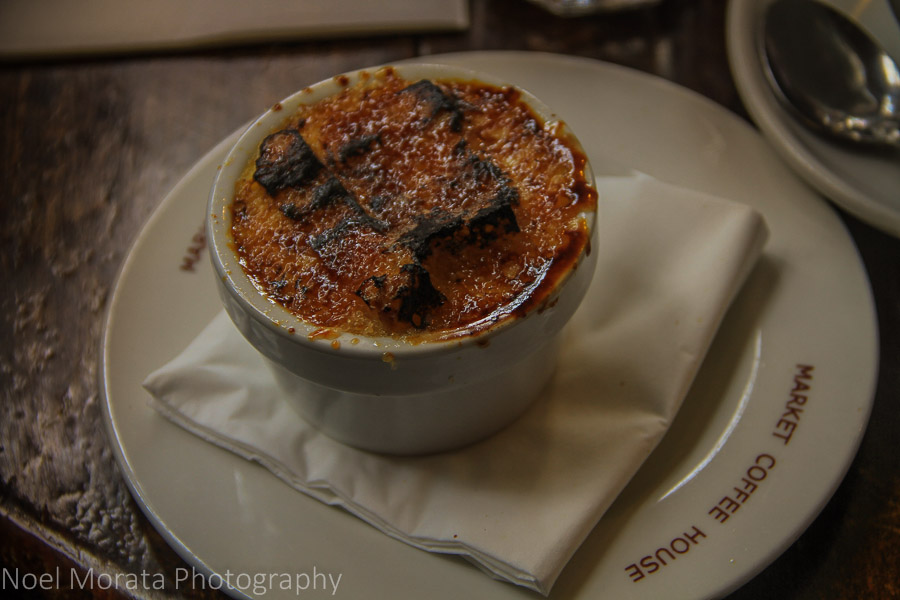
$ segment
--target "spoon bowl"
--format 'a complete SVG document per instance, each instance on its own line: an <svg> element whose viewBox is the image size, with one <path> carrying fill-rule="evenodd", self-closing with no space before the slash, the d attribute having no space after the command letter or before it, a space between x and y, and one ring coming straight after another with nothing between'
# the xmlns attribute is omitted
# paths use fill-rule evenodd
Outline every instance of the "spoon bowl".
<svg viewBox="0 0 900 600"><path fill-rule="evenodd" d="M842 140L877 145L900 147L900 71L891 57L864 31L847 17L817 0L778 0L767 8L762 31L761 52L768 78L778 98L811 127Z"/></svg>

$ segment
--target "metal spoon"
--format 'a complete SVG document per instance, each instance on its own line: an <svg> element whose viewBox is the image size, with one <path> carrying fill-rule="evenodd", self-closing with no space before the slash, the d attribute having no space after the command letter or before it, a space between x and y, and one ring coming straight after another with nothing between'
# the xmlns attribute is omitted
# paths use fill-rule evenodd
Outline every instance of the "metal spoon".
<svg viewBox="0 0 900 600"><path fill-rule="evenodd" d="M810 126L845 140L900 147L900 71L895 63L872 38L846 17L830 7L814 0L776 0L767 10L763 27L762 52L770 82L782 101L794 109Z"/></svg>

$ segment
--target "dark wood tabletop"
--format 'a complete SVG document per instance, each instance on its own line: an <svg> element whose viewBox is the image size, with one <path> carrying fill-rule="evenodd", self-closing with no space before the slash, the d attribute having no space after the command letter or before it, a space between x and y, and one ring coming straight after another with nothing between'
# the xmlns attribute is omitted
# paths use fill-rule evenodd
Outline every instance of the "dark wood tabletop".
<svg viewBox="0 0 900 600"><path fill-rule="evenodd" d="M702 94L749 121L730 73L725 46L725 3L720 0L665 0L645 8L564 19L521 0L474 1L470 7L470 27L463 31L347 37L176 52L11 60L0 63L0 183L0 340L0 570L41 576L58 568L86 573L171 573L185 565L143 515L120 474L103 423L103 402L98 382L102 330L115 279L130 246L156 206L194 162L263 107L307 85L340 72L416 56L453 51L507 49L562 53L603 60L661 76ZM900 598L900 241L837 209L857 246L871 282L878 314L880 366L871 420L856 457L842 484L810 527L775 562L730 596L734 600L766 598L815 599ZM17 592L32 597L219 597L217 592L192 589L157 591L105 590L95 586L86 590L61 588Z"/></svg>

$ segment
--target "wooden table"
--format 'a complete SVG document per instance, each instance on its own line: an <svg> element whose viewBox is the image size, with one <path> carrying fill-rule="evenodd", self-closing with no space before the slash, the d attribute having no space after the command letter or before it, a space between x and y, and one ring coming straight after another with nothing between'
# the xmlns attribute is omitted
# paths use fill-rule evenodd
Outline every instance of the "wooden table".
<svg viewBox="0 0 900 600"><path fill-rule="evenodd" d="M465 32L339 39L194 52L0 63L0 145L3 149L0 231L0 324L0 568L39 576L59 568L109 573L140 571L171 574L184 564L153 529L127 491L104 431L98 382L100 337L114 279L130 246L156 204L198 158L264 107L305 85L343 71L420 55L461 50L512 49L557 52L606 60L662 76L694 90L747 118L728 69L724 34L725 4L719 0L665 0L657 6L621 13L562 20L519 0L471 3L471 27ZM845 480L811 527L773 564L729 598L900 598L900 242L841 212L870 276L879 315L881 363L873 416L858 454ZM117 592L62 590L34 593L35 597L118 597ZM213 592L178 590L184 597L213 597Z"/></svg>

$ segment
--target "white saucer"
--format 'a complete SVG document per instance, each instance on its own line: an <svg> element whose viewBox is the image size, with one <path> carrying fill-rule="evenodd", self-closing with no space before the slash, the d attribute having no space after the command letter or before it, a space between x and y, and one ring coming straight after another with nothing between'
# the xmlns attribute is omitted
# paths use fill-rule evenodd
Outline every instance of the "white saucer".
<svg viewBox="0 0 900 600"><path fill-rule="evenodd" d="M894 236L900 236L900 152L879 152L856 149L825 139L802 126L779 104L769 87L758 48L761 24L765 9L774 0L732 0L729 6L726 31L730 66L740 95L751 117L784 160L803 178L818 191L860 219ZM870 31L900 47L900 34L886 2L861 3L854 0L828 0L837 8L850 12L851 6L871 6L867 14L856 15L870 25ZM894 30L885 32L887 25L894 26Z"/></svg>
<svg viewBox="0 0 900 600"><path fill-rule="evenodd" d="M607 158L670 182L751 204L766 217L772 234L763 257L729 313L670 432L564 570L550 597L604 599L717 596L736 588L776 558L813 520L843 478L865 428L874 390L878 354L874 308L866 276L851 240L833 211L773 157L757 132L720 106L661 79L595 61L552 55L515 53L471 53L428 58L477 69L520 84L557 109L583 140L598 176L606 173ZM203 220L207 189L233 135L200 161L162 203L138 239L123 268L112 302L104 342L103 378L109 429L118 459L136 499L168 542L192 565L205 572L297 574L317 571L343 575L335 598L535 598L532 592L493 580L462 560L422 552L385 536L349 514L297 493L260 467L200 440L154 413L140 384L146 374L182 349L220 309L205 253L192 272L181 270ZM797 382L810 386L803 411L783 416ZM297 598L295 590L266 589L265 597ZM799 418L788 445L782 437Z"/></svg>

